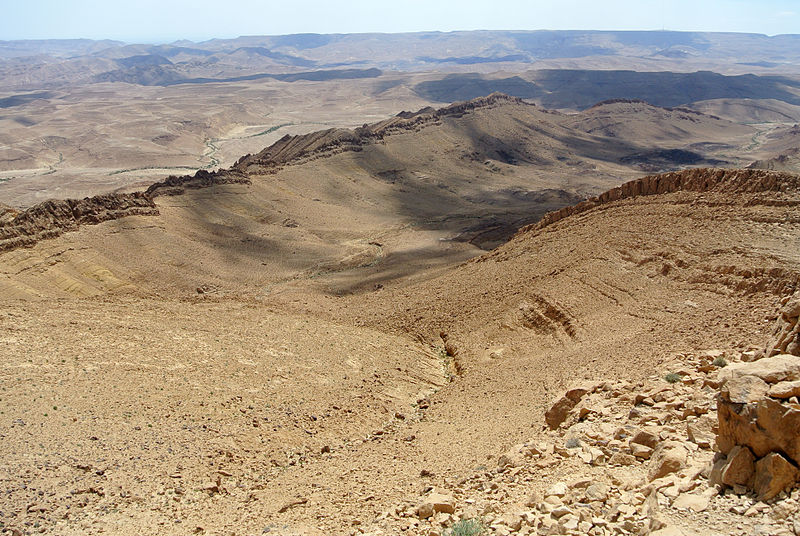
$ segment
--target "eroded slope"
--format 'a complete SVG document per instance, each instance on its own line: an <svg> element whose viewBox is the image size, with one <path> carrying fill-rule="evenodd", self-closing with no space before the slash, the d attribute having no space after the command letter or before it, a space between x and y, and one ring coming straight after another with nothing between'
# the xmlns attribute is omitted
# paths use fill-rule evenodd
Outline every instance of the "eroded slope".
<svg viewBox="0 0 800 536"><path fill-rule="evenodd" d="M569 194L619 182L608 144L592 135L578 136L552 118L562 117L516 101L444 117L358 145L360 150L297 152L304 161L274 168L255 161L244 182L185 189L182 195L157 195L158 216L136 215L89 226L0 255L3 309L0 336L7 351L0 378L7 409L0 417L3 498L0 508L16 528L38 526L64 533L167 533L280 530L288 533L347 534L356 526L400 530L393 508L432 485L448 485L479 468L510 445L536 435L550 401L575 379L638 381L677 355L710 347L745 348L771 327L763 320L800 281L800 187L797 176L757 170L693 170L632 181L520 232L509 243L469 261L479 250L460 238L469 224L504 211L537 219L536 211L565 205ZM577 147L594 158L598 169L576 164L577 174L565 177L554 163ZM53 299L93 294L99 297L77 300Z"/></svg>

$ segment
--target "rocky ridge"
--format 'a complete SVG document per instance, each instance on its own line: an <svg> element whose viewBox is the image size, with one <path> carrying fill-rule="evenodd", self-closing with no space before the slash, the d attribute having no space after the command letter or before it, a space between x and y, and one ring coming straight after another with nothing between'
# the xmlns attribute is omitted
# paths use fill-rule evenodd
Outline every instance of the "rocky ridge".
<svg viewBox="0 0 800 536"><path fill-rule="evenodd" d="M305 162L315 159L347 151L360 151L365 145L378 143L386 137L396 133L419 130L428 126L437 124L445 117L457 117L477 109L488 108L505 104L519 104L533 106L518 98L499 93L494 93L488 96L454 104L435 110L429 107L424 108L417 112L402 112L389 119L354 129L330 129L297 136L286 135L274 144L255 155L245 155L231 169L243 172L274 172L285 165Z"/></svg>
<svg viewBox="0 0 800 536"><path fill-rule="evenodd" d="M534 230L539 230L570 216L576 215L615 201L637 197L672 193L682 191L703 192L724 194L745 193L754 194L770 192L781 192L797 189L800 184L800 177L793 174L763 170L747 169L730 169L696 168L692 169L646 176L623 184L582 202L547 214L537 223L521 228L518 234ZM796 201L787 201L786 204L796 204ZM776 203L775 199L763 202ZM753 200L754 205L759 201Z"/></svg>
<svg viewBox="0 0 800 536"><path fill-rule="evenodd" d="M251 184L250 179L244 175L233 170L219 170L215 171L199 170L193 175L176 176L172 175L163 180L150 185L144 193L152 198L163 195L181 195L188 189L197 189L210 187L215 185L228 184Z"/></svg>
<svg viewBox="0 0 800 536"><path fill-rule="evenodd" d="M65 232L74 230L83 225L91 225L132 215L158 215L158 210L150 196L144 193L139 192L128 194L108 194L77 200L49 200L21 212L7 210L0 217L0 252L23 247L29 247L42 240L56 237Z"/></svg>
<svg viewBox="0 0 800 536"><path fill-rule="evenodd" d="M255 174L272 174L286 166L299 164L345 152L360 152L370 145L384 143L387 137L400 133L413 132L441 123L444 118L457 118L475 111L510 105L535 107L523 100L500 93L494 93L488 96L457 103L438 109L427 107L415 112L401 112L394 117L354 129L333 129L296 136L286 136L257 154L244 156L230 168L213 171L200 170L192 175L171 176L148 187L141 195L150 198L179 195L189 190L224 184L251 184L251 176ZM798 178L791 174L757 170L696 169L645 177L622 185L595 198L547 215L541 222L521 229L542 228L571 214L575 214L618 199L684 190L721 193L736 192L773 192L796 185ZM157 214L156 206L152 202L149 211L133 211L121 205L118 211L107 203L130 203L125 194L118 194L116 198L108 195L91 198L99 201L73 200L47 202L33 207L26 212L39 218L44 228L11 222L13 209L3 210L0 223L6 235L1 249L6 250L34 244L38 241L75 228L76 223L88 223L89 218L79 214L77 219L67 215L63 222L56 221L64 211L60 207L105 203L101 222L131 214ZM493 157L513 165L524 159L536 164L538 155L505 147L495 148ZM462 158L480 159L476 153L463 153ZM41 214L50 214L45 224ZM142 197L137 197L137 203L145 202Z"/></svg>

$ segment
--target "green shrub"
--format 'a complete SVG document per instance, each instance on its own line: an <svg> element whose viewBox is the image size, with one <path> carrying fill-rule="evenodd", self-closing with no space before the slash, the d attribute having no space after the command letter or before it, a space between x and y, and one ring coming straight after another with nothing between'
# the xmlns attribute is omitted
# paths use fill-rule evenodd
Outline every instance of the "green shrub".
<svg viewBox="0 0 800 536"><path fill-rule="evenodd" d="M680 381L681 379L681 375L677 373L668 373L664 378L665 381L669 383L676 383Z"/></svg>
<svg viewBox="0 0 800 536"><path fill-rule="evenodd" d="M724 357L720 356L718 356L713 360L712 364L717 367L721 368L726 366L728 364Z"/></svg>
<svg viewBox="0 0 800 536"><path fill-rule="evenodd" d="M444 536L478 536L483 534L487 531L485 526L479 519L462 519L456 523L449 529L444 532Z"/></svg>

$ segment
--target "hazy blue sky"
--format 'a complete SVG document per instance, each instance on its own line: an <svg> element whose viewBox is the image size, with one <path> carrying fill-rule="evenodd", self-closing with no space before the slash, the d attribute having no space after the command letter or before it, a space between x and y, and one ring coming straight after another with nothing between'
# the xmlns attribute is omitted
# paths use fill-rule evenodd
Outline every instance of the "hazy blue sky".
<svg viewBox="0 0 800 536"><path fill-rule="evenodd" d="M770 34L800 33L800 0L559 0L555 1L507 0L260 0L28 0L0 0L0 40L35 38L110 38L133 42L167 42L183 38L195 40L246 35L269 35L308 32L322 33L440 31L482 29L574 29L649 30L653 29L750 32Z"/></svg>

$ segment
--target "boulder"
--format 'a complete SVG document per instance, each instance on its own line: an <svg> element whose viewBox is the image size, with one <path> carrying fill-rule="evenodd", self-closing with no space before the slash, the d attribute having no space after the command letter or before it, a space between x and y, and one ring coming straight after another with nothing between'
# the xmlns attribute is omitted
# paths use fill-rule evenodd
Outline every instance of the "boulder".
<svg viewBox="0 0 800 536"><path fill-rule="evenodd" d="M701 495L687 493L678 496L675 500L672 505L674 508L690 510L696 512L700 512L704 511L708 508L710 500L709 497Z"/></svg>
<svg viewBox="0 0 800 536"><path fill-rule="evenodd" d="M688 455L688 450L681 442L670 440L662 443L655 449L652 455L648 472L648 481L652 481L678 471L686 466Z"/></svg>
<svg viewBox="0 0 800 536"><path fill-rule="evenodd" d="M555 402L545 414L545 420L548 426L552 429L557 429L568 417L569 413L576 404L576 403L565 396L562 396L559 400Z"/></svg>
<svg viewBox="0 0 800 536"><path fill-rule="evenodd" d="M452 496L437 491L433 491L423 498L417 509L417 514L422 520L430 517L437 513L443 512L449 514L455 513L455 502Z"/></svg>
<svg viewBox="0 0 800 536"><path fill-rule="evenodd" d="M530 449L524 444L520 444L513 447L498 457L498 467L518 467L524 464L526 457L530 456Z"/></svg>
<svg viewBox="0 0 800 536"><path fill-rule="evenodd" d="M796 396L800 396L800 379L795 381L781 381L771 386L768 392L768 396L780 399L787 399Z"/></svg>
<svg viewBox="0 0 800 536"><path fill-rule="evenodd" d="M713 445L715 436L716 420L708 415L704 415L693 421L687 424L687 433L688 439L702 448L709 448Z"/></svg>
<svg viewBox="0 0 800 536"><path fill-rule="evenodd" d="M605 502L608 496L609 486L600 482L596 482L589 485L586 489L585 494L585 499L589 502L596 501Z"/></svg>
<svg viewBox="0 0 800 536"><path fill-rule="evenodd" d="M560 482L554 484L545 492L545 496L549 496L564 497L568 493L569 489L566 483Z"/></svg>
<svg viewBox="0 0 800 536"><path fill-rule="evenodd" d="M730 452L720 474L720 482L731 487L737 485L747 486L751 482L755 468L755 458L749 448L736 445Z"/></svg>
<svg viewBox="0 0 800 536"><path fill-rule="evenodd" d="M781 311L781 316L788 320L793 318L796 319L800 316L800 290L791 297L783 307Z"/></svg>
<svg viewBox="0 0 800 536"><path fill-rule="evenodd" d="M545 414L545 420L548 426L552 429L557 429L567 418L571 410L574 408L584 395L594 390L593 386L584 385L569 389L562 397L557 400Z"/></svg>
<svg viewBox="0 0 800 536"><path fill-rule="evenodd" d="M772 452L782 452L795 463L800 463L800 410L769 398L764 398L755 403L745 404L732 403L721 399L718 406L719 432L717 443L723 453L728 454L735 445L748 446L756 457L761 458Z"/></svg>
<svg viewBox="0 0 800 536"><path fill-rule="evenodd" d="M758 401L768 393L770 387L765 381L758 377L753 375L744 375L740 376L735 376L725 381L720 390L720 395L729 402L740 404L745 404Z"/></svg>
<svg viewBox="0 0 800 536"><path fill-rule="evenodd" d="M635 457L641 459L649 459L653 453L653 449L647 446L641 444L635 443L631 443L630 447L631 449L631 454Z"/></svg>
<svg viewBox="0 0 800 536"><path fill-rule="evenodd" d="M767 383L774 384L783 381L789 381L800 380L800 357L788 354L781 354L747 363L737 363L729 365L721 369L718 376L721 385L730 380L738 377L747 376L755 376Z"/></svg>
<svg viewBox="0 0 800 536"><path fill-rule="evenodd" d="M760 501L766 501L774 497L782 491L795 483L800 477L800 471L782 456L778 453L772 451L756 463L753 487Z"/></svg>
<svg viewBox="0 0 800 536"><path fill-rule="evenodd" d="M632 455L621 452L615 452L609 457L608 463L611 465L628 466L636 464L636 458Z"/></svg>
<svg viewBox="0 0 800 536"><path fill-rule="evenodd" d="M634 436L630 441L631 444L638 444L643 445L652 449L655 449L658 444L660 439L655 431L647 430L642 430L637 433Z"/></svg>
<svg viewBox="0 0 800 536"><path fill-rule="evenodd" d="M524 520L521 514L517 513L509 513L511 512L505 514L500 518L500 522L509 528L514 532L519 531L522 527Z"/></svg>
<svg viewBox="0 0 800 536"><path fill-rule="evenodd" d="M707 469L708 479L711 486L723 485L721 478L721 474L727 463L727 458L719 453L717 453L711 466Z"/></svg>

